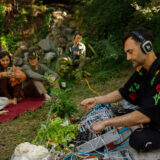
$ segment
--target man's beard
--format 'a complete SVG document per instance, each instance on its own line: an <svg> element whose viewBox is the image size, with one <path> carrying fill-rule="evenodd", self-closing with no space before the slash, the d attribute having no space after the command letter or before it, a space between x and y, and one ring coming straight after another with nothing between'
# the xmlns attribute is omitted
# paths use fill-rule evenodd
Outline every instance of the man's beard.
<svg viewBox="0 0 160 160"><path fill-rule="evenodd" d="M134 63L132 60L132 65L135 69L136 68L139 66L140 66L140 64L134 61Z"/></svg>

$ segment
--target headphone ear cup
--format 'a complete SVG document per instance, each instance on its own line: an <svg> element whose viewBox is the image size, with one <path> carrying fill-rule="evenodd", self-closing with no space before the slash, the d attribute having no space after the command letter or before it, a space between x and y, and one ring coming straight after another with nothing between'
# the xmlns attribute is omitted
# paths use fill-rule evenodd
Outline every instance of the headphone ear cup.
<svg viewBox="0 0 160 160"><path fill-rule="evenodd" d="M147 41L149 40L145 41L142 43L141 44L141 50L146 54L150 53L153 49L151 41Z"/></svg>
<svg viewBox="0 0 160 160"><path fill-rule="evenodd" d="M132 31L134 32L130 32L140 41L140 44L141 42L140 47L144 54L147 54L151 52L153 48L152 47L152 42L148 40L144 40L146 39L138 32L136 31Z"/></svg>

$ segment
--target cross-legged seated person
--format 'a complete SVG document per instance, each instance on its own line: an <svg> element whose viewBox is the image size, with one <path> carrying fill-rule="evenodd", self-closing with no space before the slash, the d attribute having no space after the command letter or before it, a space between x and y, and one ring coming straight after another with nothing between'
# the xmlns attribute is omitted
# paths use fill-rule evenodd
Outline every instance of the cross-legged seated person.
<svg viewBox="0 0 160 160"><path fill-rule="evenodd" d="M27 77L27 80L23 83L24 91L25 96L38 96L43 95L45 98L45 100L48 100L50 97L47 92L45 88L45 84L47 84L49 80L49 78L47 78L43 75L47 72L50 75L53 82L55 81L58 76L58 74L52 71L46 66L45 65L38 62L39 56L37 51L30 51L28 56L28 60L27 64L25 64L22 68L22 70L26 73ZM35 91L34 89L36 89L36 93Z"/></svg>
<svg viewBox="0 0 160 160"><path fill-rule="evenodd" d="M65 51L65 56L68 56L66 57L62 57L58 59L57 63L56 68L62 69L62 65L66 64L62 62L65 62L63 61L69 62L67 63L75 69L77 68L79 69L83 69L84 65L85 65L86 55L86 49L85 45L81 42L80 42L82 39L82 34L79 32L77 32L74 37L73 42L68 43Z"/></svg>
<svg viewBox="0 0 160 160"><path fill-rule="evenodd" d="M0 54L0 96L5 97L7 97L10 101L10 103L16 104L19 99L20 101L23 97L24 96L23 93L21 86L22 82L26 79L26 75L18 68L13 65L12 64L11 57L8 52L4 51L1 51Z"/></svg>

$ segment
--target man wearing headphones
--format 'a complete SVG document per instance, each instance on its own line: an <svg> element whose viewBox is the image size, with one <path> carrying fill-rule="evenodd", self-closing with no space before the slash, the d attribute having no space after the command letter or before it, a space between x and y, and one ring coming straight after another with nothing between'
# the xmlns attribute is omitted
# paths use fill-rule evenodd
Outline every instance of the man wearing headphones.
<svg viewBox="0 0 160 160"><path fill-rule="evenodd" d="M30 51L28 55L28 63L23 66L22 69L26 74L27 76L27 81L26 81L23 83L24 93L26 96L35 96L31 94L35 91L31 92L31 87L33 84L39 94L44 96L46 101L47 100L50 99L50 96L48 95L46 90L45 87L46 82L49 82L50 80L49 78L44 75L46 72L50 75L51 75L51 79L54 82L58 76L58 74L50 70L49 68L42 64L38 62L39 58L38 52L36 51Z"/></svg>
<svg viewBox="0 0 160 160"><path fill-rule="evenodd" d="M125 99L131 103L140 107L134 111L126 114L94 123L92 127L94 133L98 134L102 132L103 129L107 126L130 126L133 131L130 137L129 142L132 147L138 151L148 151L152 149L160 148L160 77L160 58L157 58L152 48L152 42L153 40L151 32L148 30L143 28L139 28L124 36L123 40L124 50L126 54L128 60L130 60L135 68L139 67L139 70L136 70L135 72L124 86L118 90L112 92L106 95L97 97L89 98L85 99L80 103L88 109L92 108L98 104L112 103Z"/></svg>

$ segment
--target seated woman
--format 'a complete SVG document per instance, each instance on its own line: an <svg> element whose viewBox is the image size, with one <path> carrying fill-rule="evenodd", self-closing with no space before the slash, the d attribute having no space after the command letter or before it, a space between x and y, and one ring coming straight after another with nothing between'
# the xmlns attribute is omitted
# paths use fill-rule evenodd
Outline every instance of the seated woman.
<svg viewBox="0 0 160 160"><path fill-rule="evenodd" d="M21 100L23 96L23 92L21 86L22 82L26 79L26 75L18 68L13 65L11 59L11 57L8 52L4 51L1 51L0 54L0 96L7 97L9 99L10 103L17 104L17 101Z"/></svg>
<svg viewBox="0 0 160 160"><path fill-rule="evenodd" d="M58 76L58 74L50 70L49 68L42 64L38 62L39 57L37 51L30 51L28 57L28 63L24 65L22 69L25 73L27 76L27 82L26 80L23 84L25 97L26 96L33 96L31 97L43 95L45 99L46 100L50 99L50 97L47 92L45 88L46 83L48 83L50 79L44 76L44 75L46 72L50 75L53 82L55 81Z"/></svg>

